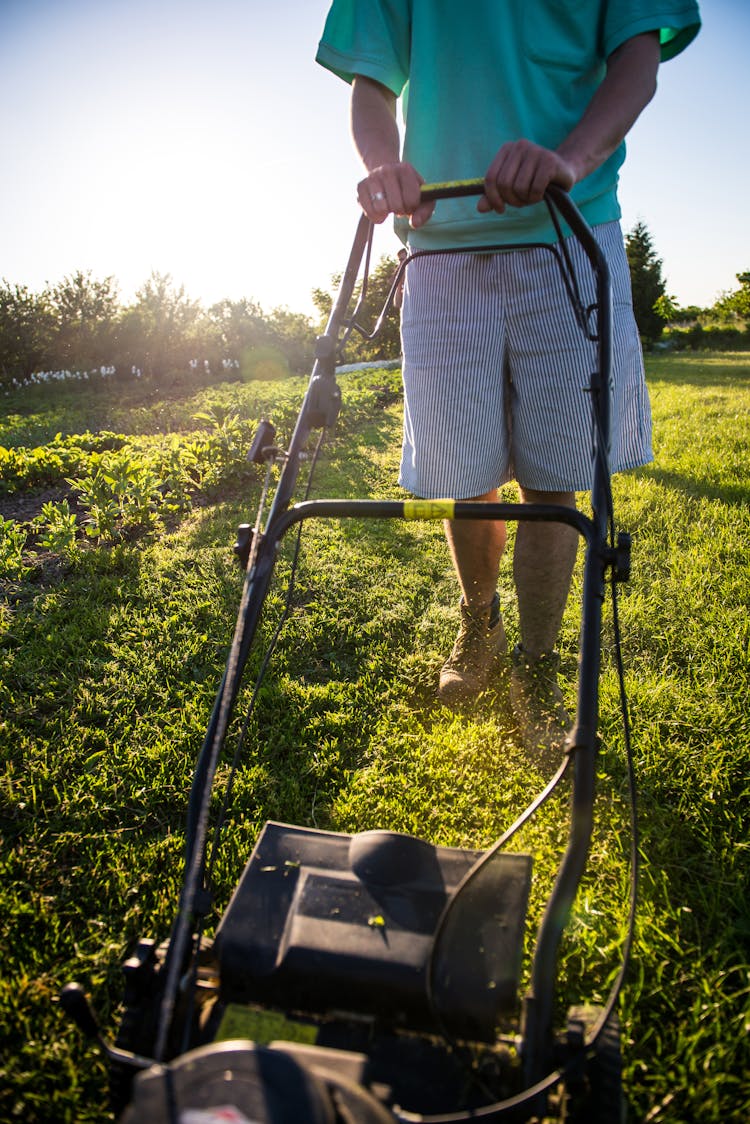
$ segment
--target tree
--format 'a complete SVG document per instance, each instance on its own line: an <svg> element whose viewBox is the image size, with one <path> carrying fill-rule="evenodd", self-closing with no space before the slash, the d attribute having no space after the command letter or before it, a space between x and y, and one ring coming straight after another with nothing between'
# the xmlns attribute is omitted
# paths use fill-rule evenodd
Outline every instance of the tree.
<svg viewBox="0 0 750 1124"><path fill-rule="evenodd" d="M682 307L678 307L672 320L682 323L695 323L702 317L707 316L707 310L699 306L693 305Z"/></svg>
<svg viewBox="0 0 750 1124"><path fill-rule="evenodd" d="M246 298L235 300L224 299L211 306L208 315L212 333L218 345L223 357L239 361L246 349L264 345L267 341L268 330L260 306Z"/></svg>
<svg viewBox="0 0 750 1124"><path fill-rule="evenodd" d="M735 274L740 285L739 289L722 295L716 303L713 310L721 319L731 321L750 321L750 271Z"/></svg>
<svg viewBox="0 0 750 1124"><path fill-rule="evenodd" d="M397 359L401 353L399 316L396 310L391 307L376 338L370 342L357 333L353 333L347 346L346 359L354 361ZM388 296L398 265L396 260L384 254L378 264L370 273L367 283L366 295L356 320L368 332L372 331ZM312 291L312 298L323 319L328 318L333 302L331 294L320 288ZM336 274L331 279L333 288L337 289L342 275ZM358 301L361 293L361 282L354 289L354 302Z"/></svg>
<svg viewBox="0 0 750 1124"><path fill-rule="evenodd" d="M138 352L130 360L150 377L162 377L171 369L185 367L191 358L195 358L204 351L204 340L200 338L201 328L205 327L200 303L187 297L183 286L176 288L170 275L153 272L136 294L136 303L125 312L123 320L124 334L137 342Z"/></svg>
<svg viewBox="0 0 750 1124"><path fill-rule="evenodd" d="M238 300L223 300L213 305L208 314L215 351L218 346L220 357L237 361L244 377L266 377L255 372L255 367L265 372L274 371L277 375L291 371L308 373L313 363L315 330L310 318L300 313L295 313L284 307L276 307L269 313L264 313L258 304L246 298Z"/></svg>
<svg viewBox="0 0 750 1124"><path fill-rule="evenodd" d="M666 296L666 284L662 274L662 261L657 257L650 234L645 224L639 220L631 232L625 236L625 244L631 279L635 319L642 339L650 343L658 339L662 332L664 321L657 308L657 302Z"/></svg>
<svg viewBox="0 0 750 1124"><path fill-rule="evenodd" d="M88 369L110 363L113 333L119 310L117 287L112 276L100 281L93 278L90 272L77 271L59 283L51 292L51 306L55 321L54 362L56 366L72 369Z"/></svg>
<svg viewBox="0 0 750 1124"><path fill-rule="evenodd" d="M51 364L52 341L55 324L48 289L39 294L31 293L26 286L12 285L4 280L0 286L0 383L9 384L14 378L24 382L33 372Z"/></svg>
<svg viewBox="0 0 750 1124"><path fill-rule="evenodd" d="M301 313L295 313L285 307L276 307L267 316L265 321L270 344L282 352L292 370L299 373L309 372L314 361L315 327L310 318Z"/></svg>
<svg viewBox="0 0 750 1124"><path fill-rule="evenodd" d="M654 310L665 325L673 322L681 317L682 311L679 307L675 297L664 292L654 303Z"/></svg>

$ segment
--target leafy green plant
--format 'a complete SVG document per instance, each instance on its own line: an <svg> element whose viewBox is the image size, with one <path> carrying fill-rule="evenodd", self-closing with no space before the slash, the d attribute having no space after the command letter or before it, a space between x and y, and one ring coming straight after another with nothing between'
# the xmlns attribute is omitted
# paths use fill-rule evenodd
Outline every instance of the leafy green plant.
<svg viewBox="0 0 750 1124"><path fill-rule="evenodd" d="M54 502L48 501L43 504L41 514L36 518L35 523L40 529L39 547L70 558L76 551L78 526L75 514L71 512L67 501Z"/></svg>
<svg viewBox="0 0 750 1124"><path fill-rule="evenodd" d="M0 516L0 579L18 579L23 577L29 572L24 553L27 535L22 526L12 519L6 519Z"/></svg>
<svg viewBox="0 0 750 1124"><path fill-rule="evenodd" d="M80 450L50 445L29 449L0 447L0 483L4 492L11 493L30 487L52 484L64 479L66 474L77 469L84 459Z"/></svg>
<svg viewBox="0 0 750 1124"><path fill-rule="evenodd" d="M160 480L159 488L162 494L164 511L171 513L177 513L190 510L192 506L192 497L198 491L202 475L200 467L200 442L173 439L166 450L159 455L157 472Z"/></svg>
<svg viewBox="0 0 750 1124"><path fill-rule="evenodd" d="M159 477L148 463L125 450L105 460L100 461L94 471L84 477L67 481L79 494L78 503L87 513L84 522L86 534L99 540L117 540L126 532L151 526L163 501Z"/></svg>
<svg viewBox="0 0 750 1124"><path fill-rule="evenodd" d="M210 426L208 437L200 452L201 486L208 487L222 482L232 469L244 465L244 454L247 438L247 427L241 422L237 412L216 407L195 413L194 419L206 423Z"/></svg>
<svg viewBox="0 0 750 1124"><path fill-rule="evenodd" d="M122 436L105 431L99 434L86 433L63 436L59 432L48 444L32 447L0 447L0 489L8 493L16 492L25 488L54 484L63 481L70 473L85 470L91 454L122 448L127 439Z"/></svg>

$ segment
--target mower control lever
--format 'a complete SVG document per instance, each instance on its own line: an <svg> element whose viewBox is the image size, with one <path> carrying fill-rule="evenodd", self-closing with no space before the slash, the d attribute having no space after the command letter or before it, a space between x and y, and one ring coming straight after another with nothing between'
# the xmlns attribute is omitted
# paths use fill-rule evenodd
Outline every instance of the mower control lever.
<svg viewBox="0 0 750 1124"><path fill-rule="evenodd" d="M632 539L629 532L619 531L617 535L616 546L613 551L613 577L616 582L624 582L629 581L631 573L631 555Z"/></svg>
<svg viewBox="0 0 750 1124"><path fill-rule="evenodd" d="M154 1064L154 1060L121 1049L108 1043L102 1036L96 1017L81 984L72 982L63 987L59 997L62 1008L86 1037L96 1041L110 1060L137 1069L148 1069Z"/></svg>
<svg viewBox="0 0 750 1124"><path fill-rule="evenodd" d="M62 990L59 997L61 1005L65 1013L76 1025L87 1038L99 1039L100 1035L100 1030L95 1016L92 1010L82 986L76 982L70 982Z"/></svg>

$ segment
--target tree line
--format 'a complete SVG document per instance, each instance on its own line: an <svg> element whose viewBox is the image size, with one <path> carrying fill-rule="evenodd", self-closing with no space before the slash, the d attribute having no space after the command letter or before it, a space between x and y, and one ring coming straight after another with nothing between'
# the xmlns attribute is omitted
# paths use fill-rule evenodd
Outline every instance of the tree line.
<svg viewBox="0 0 750 1124"><path fill-rule="evenodd" d="M312 293L318 319L279 306L267 313L253 299L222 300L207 308L192 298L166 274L152 273L129 304L120 303L115 278L95 279L90 272L79 271L38 293L4 280L0 285L0 384L7 388L27 382L36 372L112 370L119 377L142 376L156 382L195 366L216 376L230 367L241 371L244 377L269 377L308 372L313 362L315 336L322 330L332 302L331 293L319 288ZM400 351L397 314L391 311L376 342L368 342L357 335L347 353L354 359L383 359L397 357ZM387 295L398 264L385 256L371 273L360 317L363 324L373 324Z"/></svg>
<svg viewBox="0 0 750 1124"><path fill-rule="evenodd" d="M26 382L35 372L55 370L88 371L111 366L121 377L137 373L157 381L172 372L188 368L191 363L208 364L215 374L228 361L239 361L246 356L277 353L284 368L301 369L309 359L311 323L307 317L279 307L268 315L251 299L223 300L206 309L172 281L171 276L153 273L138 291L132 303L122 304L114 278L99 280L81 270L39 293L31 292L26 286L4 282L0 286L0 381L6 385Z"/></svg>
<svg viewBox="0 0 750 1124"><path fill-rule="evenodd" d="M266 313L253 299L225 299L205 308L166 274L152 273L129 304L121 303L115 278L95 279L90 272L79 271L38 293L4 280L0 285L0 386L22 385L39 371L88 371L106 368L122 378L140 375L155 381L197 366L216 377L230 366L248 378L308 372L312 364L315 337L324 326L339 278L334 275L330 289L312 290L318 319L280 307ZM668 329L679 343L697 346L701 336L722 335L723 346L750 346L747 325L750 320L750 271L737 274L738 289L723 294L711 309L680 308L668 293L662 266L645 223L639 222L626 238L636 318L644 343L652 346ZM398 314L392 309L375 341L354 334L347 348L348 361L390 359L400 355ZM371 329L386 299L397 268L396 259L385 256L372 271L358 320Z"/></svg>

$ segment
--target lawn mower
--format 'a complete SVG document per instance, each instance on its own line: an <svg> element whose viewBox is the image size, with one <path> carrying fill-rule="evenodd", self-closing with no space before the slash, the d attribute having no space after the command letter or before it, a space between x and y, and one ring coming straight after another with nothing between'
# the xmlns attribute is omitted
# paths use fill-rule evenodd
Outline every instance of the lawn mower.
<svg viewBox="0 0 750 1124"><path fill-rule="evenodd" d="M142 939L124 965L123 1015L115 1043L105 1042L81 985L70 983L61 992L61 1005L86 1034L98 1040L108 1059L112 1108L125 1124L207 1124L211 1121L342 1124L445 1124L476 1120L614 1122L625 1118L617 1008L632 939L638 853L631 763L632 840L629 926L614 984L604 1005L570 1007L563 1027L556 1027L555 1005L560 944L587 862L593 832L602 610L607 584L614 588L629 577L630 536L615 530L608 465L611 309L609 270L594 236L567 193L551 186L544 199L560 239L552 246L573 312L598 357L590 384L594 470L590 516L565 507L442 500L304 500L291 504L302 462L315 460L323 436L335 423L342 402L335 371L352 331L372 336L357 320L366 292L373 228L363 215L325 332L317 339L314 366L288 449L278 449L272 424L263 420L247 456L257 464L280 467L274 491L267 483L255 524L242 524L235 547L246 573L230 653L195 770L188 809L184 876L178 910L167 942ZM235 702L284 535L311 519L445 519L562 520L585 540L576 719L553 777L498 841L485 852L442 846L386 828L351 835L276 822L266 822L211 940L204 935L211 906L210 798ZM569 836L534 942L526 994L518 994L531 880L531 857L506 850L510 840L566 778L570 788ZM596 300L586 307L566 241L573 234L592 270ZM482 180L423 187L424 200L482 194ZM381 321L412 257L432 251L414 251L398 269ZM364 258L359 302L350 310ZM321 431L314 455L308 451L314 430Z"/></svg>

